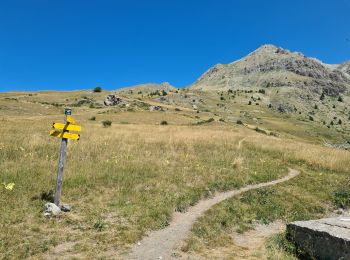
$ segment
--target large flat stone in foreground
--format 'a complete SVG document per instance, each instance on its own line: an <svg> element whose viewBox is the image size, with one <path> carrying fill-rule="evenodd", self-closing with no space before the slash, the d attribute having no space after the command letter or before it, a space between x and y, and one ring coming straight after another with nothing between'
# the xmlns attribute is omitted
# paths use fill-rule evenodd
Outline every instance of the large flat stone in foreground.
<svg viewBox="0 0 350 260"><path fill-rule="evenodd" d="M309 258L324 259L350 259L350 217L339 217L335 218L329 218L307 221L301 221L293 222L287 225L287 233L288 239L294 243L300 252L301 250L302 256Z"/></svg>

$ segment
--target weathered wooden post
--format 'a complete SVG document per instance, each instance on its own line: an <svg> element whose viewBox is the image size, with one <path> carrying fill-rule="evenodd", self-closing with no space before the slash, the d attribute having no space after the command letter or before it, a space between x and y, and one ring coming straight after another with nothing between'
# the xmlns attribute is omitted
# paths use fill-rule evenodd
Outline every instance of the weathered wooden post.
<svg viewBox="0 0 350 260"><path fill-rule="evenodd" d="M55 203L58 207L59 206L61 195L63 179L63 174L64 166L66 158L66 151L68 142L68 138L62 138L60 150L59 160L57 174L56 184L56 188L54 200L54 205ZM71 115L72 110L69 108L65 108L64 123L65 124L67 124L67 115ZM69 130L63 129L63 133L68 131Z"/></svg>
<svg viewBox="0 0 350 260"><path fill-rule="evenodd" d="M81 131L81 127L75 124L75 120L71 117L72 109L70 108L65 108L64 124L58 123L53 123L52 127L55 129L62 130L62 132L54 130L50 130L50 135L55 137L62 138L60 149L59 161L58 166L56 184L56 188L54 200L54 204L59 206L61 195L63 179L63 174L64 166L66 158L66 154L68 139L76 140L80 140L80 135L76 134L69 133L69 131Z"/></svg>

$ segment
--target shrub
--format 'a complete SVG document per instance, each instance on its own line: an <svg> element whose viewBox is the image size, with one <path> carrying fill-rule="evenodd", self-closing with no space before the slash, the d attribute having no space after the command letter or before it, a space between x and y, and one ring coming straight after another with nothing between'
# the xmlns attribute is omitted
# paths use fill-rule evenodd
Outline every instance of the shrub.
<svg viewBox="0 0 350 260"><path fill-rule="evenodd" d="M198 125L200 125L208 123L215 121L214 118L209 118L208 120L204 120L196 123Z"/></svg>
<svg viewBox="0 0 350 260"><path fill-rule="evenodd" d="M318 109L318 107L316 103L314 106L314 109Z"/></svg>
<svg viewBox="0 0 350 260"><path fill-rule="evenodd" d="M324 92L323 92L320 97L320 100L324 100L325 99L325 95Z"/></svg>
<svg viewBox="0 0 350 260"><path fill-rule="evenodd" d="M94 88L93 91L93 92L97 93L102 92L102 88L99 86L98 86Z"/></svg>
<svg viewBox="0 0 350 260"><path fill-rule="evenodd" d="M243 125L243 122L241 120L237 120L236 123L242 125Z"/></svg>
<svg viewBox="0 0 350 260"><path fill-rule="evenodd" d="M88 120L95 121L97 119L95 118L97 117L93 116Z"/></svg>
<svg viewBox="0 0 350 260"><path fill-rule="evenodd" d="M250 101L249 100L248 105L251 105L253 103Z"/></svg>
<svg viewBox="0 0 350 260"><path fill-rule="evenodd" d="M220 100L224 100L226 99L222 96L221 95Z"/></svg>
<svg viewBox="0 0 350 260"><path fill-rule="evenodd" d="M339 95L338 100L339 102L343 102L343 98L340 96Z"/></svg>
<svg viewBox="0 0 350 260"><path fill-rule="evenodd" d="M108 120L104 120L106 121L102 121L103 126L106 127L110 127L112 125L112 121Z"/></svg>
<svg viewBox="0 0 350 260"><path fill-rule="evenodd" d="M160 122L160 125L168 125L168 122L164 120Z"/></svg>
<svg viewBox="0 0 350 260"><path fill-rule="evenodd" d="M309 116L309 120L312 121L314 121L314 118L311 116Z"/></svg>
<svg viewBox="0 0 350 260"><path fill-rule="evenodd" d="M340 125L342 124L342 120L340 118L338 121L339 126Z"/></svg>
<svg viewBox="0 0 350 260"><path fill-rule="evenodd" d="M333 192L333 194L332 198L333 202L336 207L345 209L346 208L350 206L350 188L348 187L342 187L337 190Z"/></svg>

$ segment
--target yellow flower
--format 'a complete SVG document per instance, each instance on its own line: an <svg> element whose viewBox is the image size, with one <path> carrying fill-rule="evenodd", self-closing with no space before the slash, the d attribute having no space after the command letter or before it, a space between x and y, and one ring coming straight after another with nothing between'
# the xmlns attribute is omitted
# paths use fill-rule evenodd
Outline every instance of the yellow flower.
<svg viewBox="0 0 350 260"><path fill-rule="evenodd" d="M1 183L4 185L5 189L9 190L13 190L13 189L15 185L15 183L11 183L5 184L7 183Z"/></svg>

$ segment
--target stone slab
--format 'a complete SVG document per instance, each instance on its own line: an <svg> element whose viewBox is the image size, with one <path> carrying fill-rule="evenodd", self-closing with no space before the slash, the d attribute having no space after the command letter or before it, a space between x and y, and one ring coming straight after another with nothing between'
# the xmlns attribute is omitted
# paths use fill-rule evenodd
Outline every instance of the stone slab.
<svg viewBox="0 0 350 260"><path fill-rule="evenodd" d="M287 238L294 243L297 249L300 254L301 258L324 259L350 259L350 217L337 217L335 218L329 218L307 221L301 221L293 222L287 225Z"/></svg>

